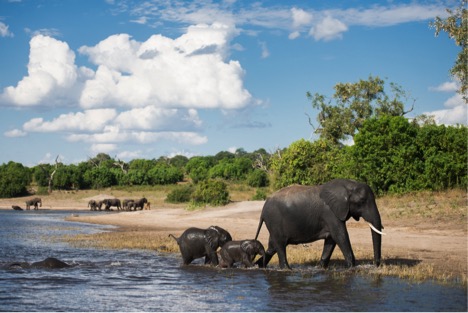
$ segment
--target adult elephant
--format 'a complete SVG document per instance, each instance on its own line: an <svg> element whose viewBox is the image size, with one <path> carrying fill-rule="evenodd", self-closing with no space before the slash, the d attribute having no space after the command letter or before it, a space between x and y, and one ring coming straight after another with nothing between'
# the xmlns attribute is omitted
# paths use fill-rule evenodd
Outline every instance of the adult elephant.
<svg viewBox="0 0 468 313"><path fill-rule="evenodd" d="M240 262L246 267L254 267L253 260L257 254L262 256L265 261L265 250L263 246L260 241L256 240L242 240L240 241L230 241L223 245L220 251L220 255L221 259L220 264L221 267L232 267L235 262ZM265 267L264 263L262 267Z"/></svg>
<svg viewBox="0 0 468 313"><path fill-rule="evenodd" d="M134 201L135 205L134 206L135 210L140 209L138 210L143 210L144 207L147 202L148 204L148 200L147 199L143 197L143 198Z"/></svg>
<svg viewBox="0 0 468 313"><path fill-rule="evenodd" d="M232 240L232 238L228 231L218 226L210 226L209 228L203 229L192 227L184 231L182 235L178 238L171 234L169 235L177 241L182 255L184 265L188 265L194 260L198 258L205 257L205 265L210 263L216 266L219 264L216 250L227 242Z"/></svg>
<svg viewBox="0 0 468 313"><path fill-rule="evenodd" d="M119 199L115 198L113 199L104 199L103 202L104 206L105 204L105 209L106 211L110 210L110 208L114 206L115 208L116 206L117 210L121 210L122 209L121 205L121 201Z"/></svg>
<svg viewBox="0 0 468 313"><path fill-rule="evenodd" d="M98 206L98 203L94 200L89 200L88 204L88 208L89 207L91 211L96 211Z"/></svg>
<svg viewBox="0 0 468 313"><path fill-rule="evenodd" d="M41 198L37 198L38 197L25 201L26 205L26 210L30 210L30 207L33 206L34 208L34 210L38 210L38 204L40 208L42 206L42 202Z"/></svg>
<svg viewBox="0 0 468 313"><path fill-rule="evenodd" d="M355 259L346 226L346 221L351 217L358 221L361 217L368 222L372 230L372 235L375 265L379 266L381 261L381 237L383 228L373 192L367 184L345 179L336 179L319 186L289 186L278 191L266 200L261 215L255 240L258 236L264 222L270 234L268 246L264 260L260 259L256 262L259 266L267 265L274 254L278 253L280 268L286 267L290 269L286 255L286 245L291 244L302 244L324 239L324 245L320 263L321 267L327 267L334 249L337 244L341 250L349 267L355 266Z"/></svg>

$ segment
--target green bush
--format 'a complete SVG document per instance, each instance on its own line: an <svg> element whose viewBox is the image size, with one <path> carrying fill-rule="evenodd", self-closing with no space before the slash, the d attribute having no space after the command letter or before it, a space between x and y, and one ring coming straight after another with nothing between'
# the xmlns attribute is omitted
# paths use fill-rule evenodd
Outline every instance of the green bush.
<svg viewBox="0 0 468 313"><path fill-rule="evenodd" d="M192 197L192 193L194 192L194 187L191 185L182 185L184 186L179 186L174 189L170 192L168 194L165 201L171 203L183 203L188 202L190 201Z"/></svg>
<svg viewBox="0 0 468 313"><path fill-rule="evenodd" d="M0 197L4 197L4 198L21 196L27 194L27 187L31 181L31 175L29 169L21 164L11 161L7 164L0 165Z"/></svg>
<svg viewBox="0 0 468 313"><path fill-rule="evenodd" d="M266 200L267 196L267 193L265 189L264 189L258 188L260 189L257 189L255 194L252 198L252 200Z"/></svg>
<svg viewBox="0 0 468 313"><path fill-rule="evenodd" d="M268 186L269 182L268 175L265 171L259 169L255 169L255 170L249 173L247 177L247 184L251 187L264 187Z"/></svg>
<svg viewBox="0 0 468 313"><path fill-rule="evenodd" d="M229 193L227 189L227 185L223 181L215 180L206 180L199 183L196 189L192 195L192 200L195 204L204 205L208 204L213 206L222 205L226 205L230 200Z"/></svg>

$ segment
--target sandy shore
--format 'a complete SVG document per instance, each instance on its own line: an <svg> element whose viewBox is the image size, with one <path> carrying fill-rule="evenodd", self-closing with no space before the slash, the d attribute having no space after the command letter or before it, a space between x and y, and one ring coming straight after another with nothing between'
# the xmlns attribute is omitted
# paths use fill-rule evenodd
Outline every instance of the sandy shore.
<svg viewBox="0 0 468 313"><path fill-rule="evenodd" d="M211 225L218 225L228 230L235 239L247 239L255 237L261 211L264 201L243 201L232 203L223 207L208 208L192 211L188 211L181 207L160 207L142 211L106 213L94 216L80 216L79 212L70 217L71 221L113 225L120 226L122 231L151 231L155 233L165 234L172 233L179 236L187 227L196 227L205 228ZM401 224L398 220L388 221L383 220L387 235L383 237L382 250L384 263L413 264L429 264L433 266L435 271L467 278L467 253L468 241L466 233L466 223L462 223L464 227L440 224L432 225L430 221L413 224ZM372 252L372 244L370 231L365 222L357 222L351 220L347 223L351 242L354 251L365 251ZM40 209L62 209L87 210L86 204L89 198L77 200L60 200L50 201ZM11 209L11 205L19 203L17 199L0 199L0 209ZM258 238L266 247L268 242L268 231L264 225ZM310 249L321 251L324 241L319 241L309 245ZM91 198L96 199L107 197L107 195L100 195ZM334 253L334 257L341 252L337 249Z"/></svg>

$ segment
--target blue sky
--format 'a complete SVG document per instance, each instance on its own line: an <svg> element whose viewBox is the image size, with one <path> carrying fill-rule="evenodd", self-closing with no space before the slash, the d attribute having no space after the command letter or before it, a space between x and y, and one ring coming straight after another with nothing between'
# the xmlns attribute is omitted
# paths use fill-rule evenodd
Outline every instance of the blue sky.
<svg viewBox="0 0 468 313"><path fill-rule="evenodd" d="M271 152L302 138L317 139L305 113L316 119L316 114L305 96L307 91L332 96L333 86L340 82L355 82L373 75L401 85L411 96L407 103L408 109L415 102L410 118L423 113L434 115L439 124L467 123L467 106L456 93L457 82L452 80L449 73L459 49L444 33L437 38L428 24L437 16L445 16L445 8L458 6L457 1L218 1L110 0L78 1L0 0L0 164L11 160L30 166L42 163L53 163L56 157L66 164L82 162L101 152L126 161L138 158L149 159L180 154L190 157L196 155L213 155L221 151L242 148L250 152L262 147Z"/></svg>

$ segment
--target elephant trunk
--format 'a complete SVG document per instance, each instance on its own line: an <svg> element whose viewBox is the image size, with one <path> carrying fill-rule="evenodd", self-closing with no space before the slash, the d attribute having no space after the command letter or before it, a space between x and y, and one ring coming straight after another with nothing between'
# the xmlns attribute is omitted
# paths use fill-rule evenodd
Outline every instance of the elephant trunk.
<svg viewBox="0 0 468 313"><path fill-rule="evenodd" d="M375 210L371 216L362 216L368 222L371 229L372 238L374 255L374 265L379 266L381 262L381 253L382 235L386 234L382 232L383 228L381 221L380 215L376 207Z"/></svg>

